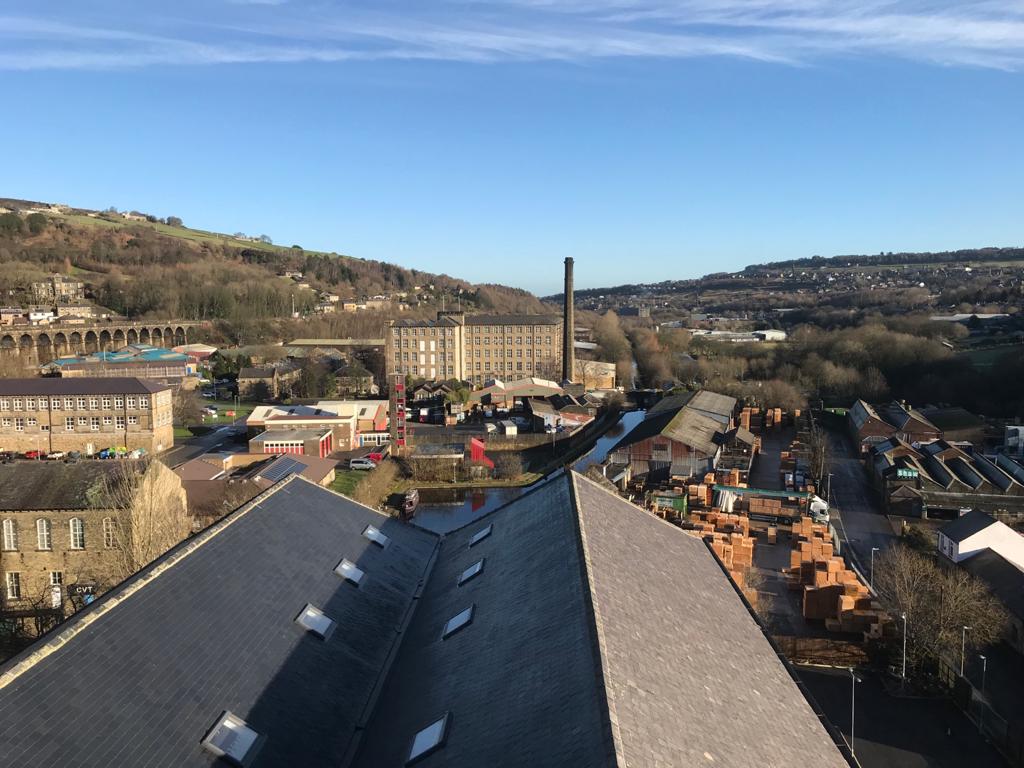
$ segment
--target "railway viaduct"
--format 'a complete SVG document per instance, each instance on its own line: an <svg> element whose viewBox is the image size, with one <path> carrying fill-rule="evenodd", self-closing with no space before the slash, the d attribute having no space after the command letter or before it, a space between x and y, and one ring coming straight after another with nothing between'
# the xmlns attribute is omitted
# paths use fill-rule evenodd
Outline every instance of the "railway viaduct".
<svg viewBox="0 0 1024 768"><path fill-rule="evenodd" d="M183 321L121 321L112 320L87 323L67 324L56 323L36 326L0 326L0 356L18 356L26 363L44 364L62 355L90 353L101 351L115 351L128 345L138 343L170 347L188 343L189 331L202 323Z"/></svg>

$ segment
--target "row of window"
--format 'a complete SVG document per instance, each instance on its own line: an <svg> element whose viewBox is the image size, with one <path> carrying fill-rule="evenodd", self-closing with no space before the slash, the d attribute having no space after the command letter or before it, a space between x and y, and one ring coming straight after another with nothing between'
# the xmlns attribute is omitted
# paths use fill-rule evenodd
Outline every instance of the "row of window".
<svg viewBox="0 0 1024 768"><path fill-rule="evenodd" d="M509 335L513 333L542 334L550 329L551 325L537 326L514 326L508 325L482 326L467 326L466 332L478 336L485 334ZM440 336L449 337L453 336L453 328L449 327L441 328L416 326L418 327L396 327L391 330L394 337L423 336L435 337Z"/></svg>
<svg viewBox="0 0 1024 768"><path fill-rule="evenodd" d="M449 327L442 328L432 327L395 327L392 332L394 337L403 336L415 336L420 335L425 336L438 336L451 337L453 334L453 328Z"/></svg>
<svg viewBox="0 0 1024 768"><path fill-rule="evenodd" d="M108 410L112 407L119 410L124 408L133 409L137 408L145 409L149 407L149 396L128 396L112 395L112 396L48 398L44 397L26 397L0 398L0 411L86 410Z"/></svg>
<svg viewBox="0 0 1024 768"><path fill-rule="evenodd" d="M133 426L140 424L137 416L118 416L114 417L106 416L103 417L77 417L77 424L79 431L85 431L87 427L89 431L100 431L100 426L109 426L113 425L116 430L125 430L126 425ZM68 416L65 420L65 431L71 432L76 430L76 419Z"/></svg>
<svg viewBox="0 0 1024 768"><path fill-rule="evenodd" d="M18 551L20 547L20 536L16 519L8 518L2 521L2 547L4 551ZM85 521L81 518L75 517L68 521L69 531L69 548L73 550L81 550L86 548L86 530ZM36 522L36 549L43 551L52 550L52 522L46 518L38 518ZM107 549L114 548L116 541L116 526L113 517L107 517L102 519L103 546Z"/></svg>
<svg viewBox="0 0 1024 768"><path fill-rule="evenodd" d="M132 426L139 424L139 418L135 416L106 416L102 417L77 417L77 426L80 431L100 431L101 426L114 426L119 430L125 430L126 424ZM31 429L36 428L38 424L36 418L14 417L2 417L0 421L0 429L12 429L16 432L24 432L27 428ZM76 430L76 417L66 417L64 423L65 431L71 432ZM44 432L50 431L50 426L44 424L39 428Z"/></svg>
<svg viewBox="0 0 1024 768"><path fill-rule="evenodd" d="M543 337L539 336L535 339L532 337L526 337L526 346L533 346L536 340L536 345L544 344L550 346L552 343L552 336ZM501 337L494 337L494 344L498 346L514 344L511 336ZM491 345L491 337L484 337L481 339L475 339L476 345ZM518 346L523 346L523 337L515 337L514 345ZM474 339L467 336L467 346L473 346Z"/></svg>
<svg viewBox="0 0 1024 768"><path fill-rule="evenodd" d="M8 600L20 600L22 596L21 572L6 572L5 576L6 596ZM51 571L49 574L49 580L50 586L62 586L64 582L62 571Z"/></svg>
<svg viewBox="0 0 1024 768"><path fill-rule="evenodd" d="M503 372L533 372L535 368L533 362L520 362L503 364L499 362L492 363L488 361L482 365L479 361L475 363L475 367L471 364L467 366L467 371L502 373ZM454 368L442 366L435 369L417 365L407 366L395 365L395 373L404 374L415 376L446 376L450 377L455 375ZM543 364L539 362L535 366L538 372L543 369Z"/></svg>

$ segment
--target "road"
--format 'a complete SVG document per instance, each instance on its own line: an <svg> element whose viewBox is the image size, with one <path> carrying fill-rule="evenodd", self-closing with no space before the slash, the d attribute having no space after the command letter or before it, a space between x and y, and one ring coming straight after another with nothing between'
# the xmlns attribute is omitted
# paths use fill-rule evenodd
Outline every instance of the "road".
<svg viewBox="0 0 1024 768"><path fill-rule="evenodd" d="M172 449L160 455L160 459L169 467L174 468L202 454L215 450L220 447L233 445L234 430L238 429L232 425L224 425L216 428L210 433L192 438L176 446Z"/></svg>
<svg viewBox="0 0 1024 768"><path fill-rule="evenodd" d="M831 479L830 500L832 521L842 540L854 550L857 562L867 577L869 571L872 547L884 550L893 544L897 539L889 520L882 512L868 484L864 468L851 447L844 433L829 430L827 434L829 442Z"/></svg>
<svg viewBox="0 0 1024 768"><path fill-rule="evenodd" d="M873 672L857 670L861 682L856 685L854 732L854 751L862 768L959 768L966 765L975 768L1005 768L1006 763L990 744L979 735L975 726L947 699L902 698L889 695ZM849 743L852 683L849 670L797 666L797 675L832 723Z"/></svg>

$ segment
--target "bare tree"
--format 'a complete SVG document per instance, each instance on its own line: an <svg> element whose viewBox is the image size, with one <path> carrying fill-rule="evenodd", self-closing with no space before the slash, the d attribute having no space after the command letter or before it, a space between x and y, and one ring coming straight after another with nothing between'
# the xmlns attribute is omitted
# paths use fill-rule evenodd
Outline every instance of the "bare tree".
<svg viewBox="0 0 1024 768"><path fill-rule="evenodd" d="M111 474L103 485L107 505L114 513L113 547L117 551L116 576L122 580L136 572L187 537L191 530L191 518L188 512L185 493L180 478L160 461L145 462L125 460L119 471Z"/></svg>
<svg viewBox="0 0 1024 768"><path fill-rule="evenodd" d="M906 614L907 634L907 664L910 671L920 670L924 663L937 661L941 657L953 659L959 657L963 626L971 626L968 647L982 647L999 639L1006 623L1005 611L980 580L960 568L948 569L939 567L933 559L904 545L893 545L875 560L874 581L879 593L899 620L902 614Z"/></svg>
<svg viewBox="0 0 1024 768"><path fill-rule="evenodd" d="M512 480L521 476L525 470L523 458L517 452L511 451L503 451L498 453L495 459L495 476L500 479Z"/></svg>
<svg viewBox="0 0 1024 768"><path fill-rule="evenodd" d="M183 426L187 426L199 423L201 419L201 411L199 401L194 391L180 387L174 394L172 402L172 408L174 423Z"/></svg>

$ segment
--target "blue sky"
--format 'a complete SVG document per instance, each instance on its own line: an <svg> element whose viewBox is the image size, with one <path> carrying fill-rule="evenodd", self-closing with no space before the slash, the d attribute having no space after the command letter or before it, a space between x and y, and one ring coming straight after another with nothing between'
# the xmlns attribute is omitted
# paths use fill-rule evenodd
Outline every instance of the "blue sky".
<svg viewBox="0 0 1024 768"><path fill-rule="evenodd" d="M6 147L0 194L102 208L110 205L181 217L193 227L271 235L275 242L335 251L547 293L559 290L561 258L575 256L579 287L690 277L767 260L815 255L1021 244L1021 183L1024 165L1024 3L847 0L542 0L324 3L301 0L59 3L41 0L19 10L0 9L0 78L5 92L0 144Z"/></svg>

